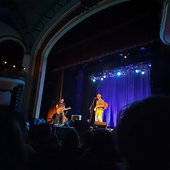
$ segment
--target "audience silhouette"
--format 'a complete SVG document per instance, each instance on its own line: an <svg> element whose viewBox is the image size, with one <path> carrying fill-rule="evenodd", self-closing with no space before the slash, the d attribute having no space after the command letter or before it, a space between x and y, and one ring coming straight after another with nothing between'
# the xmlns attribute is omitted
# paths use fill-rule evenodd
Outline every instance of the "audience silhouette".
<svg viewBox="0 0 170 170"><path fill-rule="evenodd" d="M136 101L125 109L122 119L119 121L117 129L117 138L118 144L120 151L124 157L127 161L129 170L158 169L164 170L166 169L170 169L170 110L170 97L163 95L154 95L140 101Z"/></svg>
<svg viewBox="0 0 170 170"><path fill-rule="evenodd" d="M97 128L95 129L84 126L80 130L75 127L56 127L43 121L33 121L28 131L25 130L26 122L24 117L9 109L0 108L1 117L0 122L0 131L1 135L0 146L0 165L2 170L7 170L11 169L18 170L41 169L45 170L50 169L56 169L65 170L69 168L80 169L95 169L118 170L146 170L153 169L170 170L170 109L170 97L163 95L155 95L135 102L129 105L121 111L121 116L117 127L112 131L106 128ZM62 134L58 134L60 130ZM58 131L53 129L58 128Z"/></svg>

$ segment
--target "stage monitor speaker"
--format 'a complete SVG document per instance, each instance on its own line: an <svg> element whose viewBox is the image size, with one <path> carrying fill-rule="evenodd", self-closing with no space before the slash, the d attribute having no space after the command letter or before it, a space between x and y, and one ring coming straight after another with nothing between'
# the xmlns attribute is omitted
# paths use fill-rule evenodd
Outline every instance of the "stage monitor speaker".
<svg viewBox="0 0 170 170"><path fill-rule="evenodd" d="M107 125L106 122L99 122L95 121L94 123L94 127L95 126L106 128Z"/></svg>
<svg viewBox="0 0 170 170"><path fill-rule="evenodd" d="M71 117L71 121L81 120L82 118L82 116L80 115L72 115Z"/></svg>
<svg viewBox="0 0 170 170"><path fill-rule="evenodd" d="M165 44L170 45L170 0L165 0L163 8L161 23L160 32L160 38Z"/></svg>

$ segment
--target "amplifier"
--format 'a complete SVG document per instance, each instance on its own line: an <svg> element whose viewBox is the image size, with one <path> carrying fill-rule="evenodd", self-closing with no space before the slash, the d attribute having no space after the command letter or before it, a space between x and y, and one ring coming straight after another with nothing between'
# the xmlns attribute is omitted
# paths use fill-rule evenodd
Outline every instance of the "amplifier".
<svg viewBox="0 0 170 170"><path fill-rule="evenodd" d="M80 115L72 115L71 117L71 121L80 120L82 119L82 116Z"/></svg>

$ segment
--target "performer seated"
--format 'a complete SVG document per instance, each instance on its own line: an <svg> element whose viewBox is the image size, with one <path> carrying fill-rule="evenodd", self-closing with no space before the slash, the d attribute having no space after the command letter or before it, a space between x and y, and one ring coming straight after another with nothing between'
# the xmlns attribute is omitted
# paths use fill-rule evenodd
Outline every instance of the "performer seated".
<svg viewBox="0 0 170 170"><path fill-rule="evenodd" d="M55 123L60 124L62 124L66 122L67 120L65 113L65 111L69 110L70 108L71 110L71 107L65 108L65 105L64 100L62 97L59 102L56 106L57 110L56 112L57 114L56 113Z"/></svg>
<svg viewBox="0 0 170 170"><path fill-rule="evenodd" d="M107 108L108 104L103 100L101 94L97 94L97 98L96 105L94 109L95 113L95 121L98 122L103 122L103 113L105 108Z"/></svg>
<svg viewBox="0 0 170 170"><path fill-rule="evenodd" d="M62 124L66 122L67 120L67 116L66 118L65 111L66 111L70 109L71 109L71 107L65 108L65 105L63 97L48 114L47 117L47 123L52 124L56 124L54 123L61 124Z"/></svg>

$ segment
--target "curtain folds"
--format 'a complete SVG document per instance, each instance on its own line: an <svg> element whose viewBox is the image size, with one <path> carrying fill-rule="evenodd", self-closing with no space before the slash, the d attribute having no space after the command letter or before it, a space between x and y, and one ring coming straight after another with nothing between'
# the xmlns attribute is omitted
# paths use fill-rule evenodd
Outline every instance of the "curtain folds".
<svg viewBox="0 0 170 170"><path fill-rule="evenodd" d="M130 72L125 75L110 77L98 82L97 93L98 93L102 94L102 98L108 103L108 108L104 110L103 120L107 122L107 126L114 127L116 127L118 118L119 118L118 114L121 109L127 105L137 100L143 99L144 98L150 96L151 92L150 81L150 69L144 74L138 74L134 72Z"/></svg>

